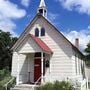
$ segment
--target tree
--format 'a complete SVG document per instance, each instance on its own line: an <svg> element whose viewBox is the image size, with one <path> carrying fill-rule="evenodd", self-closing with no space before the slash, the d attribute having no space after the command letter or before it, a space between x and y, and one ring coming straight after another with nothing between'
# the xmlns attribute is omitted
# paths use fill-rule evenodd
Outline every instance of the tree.
<svg viewBox="0 0 90 90"><path fill-rule="evenodd" d="M90 42L89 44L88 42L87 47L85 50L86 53L90 54Z"/></svg>
<svg viewBox="0 0 90 90"><path fill-rule="evenodd" d="M15 37L12 37L10 33L11 32L3 32L1 29L0 31L0 69L2 69L6 67L9 67L10 70L11 68L12 54L11 50L10 49L17 40L19 38Z"/></svg>
<svg viewBox="0 0 90 90"><path fill-rule="evenodd" d="M89 66L90 66L90 41L87 45L87 48L85 49L86 55L85 54L86 65Z"/></svg>

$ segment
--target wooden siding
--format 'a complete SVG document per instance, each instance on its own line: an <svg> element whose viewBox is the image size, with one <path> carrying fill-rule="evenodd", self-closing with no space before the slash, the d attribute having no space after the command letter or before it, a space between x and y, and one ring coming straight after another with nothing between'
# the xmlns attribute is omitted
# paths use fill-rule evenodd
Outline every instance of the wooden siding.
<svg viewBox="0 0 90 90"><path fill-rule="evenodd" d="M13 76L17 77L18 73L19 70L19 76L21 84L22 82L26 82L27 80L26 74L27 75L28 74L27 71L28 70L27 65L27 56L22 54L19 54L16 52L13 53L12 66L12 76Z"/></svg>
<svg viewBox="0 0 90 90"><path fill-rule="evenodd" d="M18 73L19 70L19 79L20 83L24 83L28 82L29 78L29 72L31 72L30 79L33 83L33 76L34 78L33 72L34 74L34 67L33 69L34 65L33 62L34 64L34 54L29 54L23 55L25 54L19 54L15 52L13 53L12 64L12 76L13 76L17 77ZM19 69L18 67L19 64ZM18 57L19 57L19 58L18 59Z"/></svg>
<svg viewBox="0 0 90 90"><path fill-rule="evenodd" d="M17 72L18 68L17 66L18 60L18 53L17 52L13 52L12 61L12 76L15 76L16 78L17 74L18 70Z"/></svg>
<svg viewBox="0 0 90 90"><path fill-rule="evenodd" d="M60 80L64 79L68 77L73 77L77 76L76 74L76 67L75 63L82 63L80 62L76 62L75 59L75 54L72 52L75 52L72 48L71 44L64 38L63 37L60 33L43 19L42 18L38 18L37 21L30 27L26 29L29 29L29 32L26 33L30 33L34 35L35 35L35 28L38 28L39 30L39 36L42 40L43 41L44 41L53 52L53 54L52 55L48 55L47 53L46 58L50 60L50 67L48 68L46 68L46 75L45 73L46 79L44 80L49 81L49 78L51 78L51 81ZM28 70L32 71L32 75L31 78L33 78L33 70L34 72L33 65L33 58L30 54L30 56L28 56L30 59L31 57L30 62L28 65L29 58L27 61L27 56L28 53L43 52L42 51L38 45L29 37L25 39L22 44L18 47L17 52L22 53L27 53L26 55L21 54L20 58L19 58L21 63L20 68L20 72L21 70L20 74L22 71L22 74L28 74ZM17 72L18 71L14 71L17 70L17 55L18 57L17 53L15 53L13 54L12 69L12 75L15 76L16 76ZM40 32L42 27L46 28L45 29L45 36L40 37ZM79 70L79 64L77 64L77 70ZM28 78L24 77L26 78L22 77L27 80ZM29 67L29 65L31 66L30 70ZM78 74L79 72L79 71L77 72ZM24 81L26 80L21 80ZM33 82L33 79L32 80Z"/></svg>
<svg viewBox="0 0 90 90"><path fill-rule="evenodd" d="M30 81L33 82L34 82L34 54L28 54L28 72L30 72ZM28 77L28 79L29 79L29 78Z"/></svg>
<svg viewBox="0 0 90 90"><path fill-rule="evenodd" d="M41 37L40 37L49 47L53 52L53 54L50 60L50 68L52 80L55 79L55 80L57 79L58 81L58 77L56 76L60 76L59 78L65 77L63 78L71 77L72 75L72 62L71 58L72 52L72 46L64 39L62 35L61 35L48 24L46 24L48 23L42 20L44 19L38 19L34 25L33 26L31 31L29 32L34 35L35 31L34 32L35 28L36 27L38 26L40 32L40 30L43 26L45 29L45 36ZM46 75L50 75L49 73L49 69L46 74Z"/></svg>
<svg viewBox="0 0 90 90"><path fill-rule="evenodd" d="M85 66L85 74L86 76L89 80L90 83L90 67Z"/></svg>
<svg viewBox="0 0 90 90"><path fill-rule="evenodd" d="M72 57L72 66L73 70L72 68L73 77L79 77L79 79L82 79L83 75L82 73L82 69L81 64L83 67L82 62L83 62L80 57L79 53L78 53L73 50Z"/></svg>
<svg viewBox="0 0 90 90"><path fill-rule="evenodd" d="M18 47L18 52L21 53L30 53L41 52L42 50L41 49L35 42L31 37L27 37L22 43L20 47Z"/></svg>

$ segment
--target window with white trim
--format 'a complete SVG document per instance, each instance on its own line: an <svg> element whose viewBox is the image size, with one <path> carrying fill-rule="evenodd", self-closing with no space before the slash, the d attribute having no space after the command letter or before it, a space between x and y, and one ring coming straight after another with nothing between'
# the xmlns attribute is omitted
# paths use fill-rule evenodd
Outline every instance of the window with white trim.
<svg viewBox="0 0 90 90"><path fill-rule="evenodd" d="M41 28L41 36L45 36L45 28Z"/></svg>
<svg viewBox="0 0 90 90"><path fill-rule="evenodd" d="M35 30L35 36L38 37L39 37L39 29L37 27Z"/></svg>

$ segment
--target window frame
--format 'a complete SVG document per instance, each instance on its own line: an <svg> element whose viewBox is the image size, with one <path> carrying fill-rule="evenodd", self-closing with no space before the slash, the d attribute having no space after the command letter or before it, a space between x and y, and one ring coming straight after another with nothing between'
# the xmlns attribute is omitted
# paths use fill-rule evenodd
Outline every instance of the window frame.
<svg viewBox="0 0 90 90"><path fill-rule="evenodd" d="M37 28L35 28L35 37L39 37L39 29Z"/></svg>
<svg viewBox="0 0 90 90"><path fill-rule="evenodd" d="M41 36L45 36L45 28L43 26L41 29Z"/></svg>

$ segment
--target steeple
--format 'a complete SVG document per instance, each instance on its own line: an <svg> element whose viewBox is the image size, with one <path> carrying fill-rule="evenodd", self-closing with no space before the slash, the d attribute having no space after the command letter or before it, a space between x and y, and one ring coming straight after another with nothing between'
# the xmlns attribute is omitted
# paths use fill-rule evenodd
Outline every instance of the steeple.
<svg viewBox="0 0 90 90"><path fill-rule="evenodd" d="M45 17L47 16L47 12L46 5L44 0L41 0L40 3L39 7L37 11L37 13L38 13Z"/></svg>

